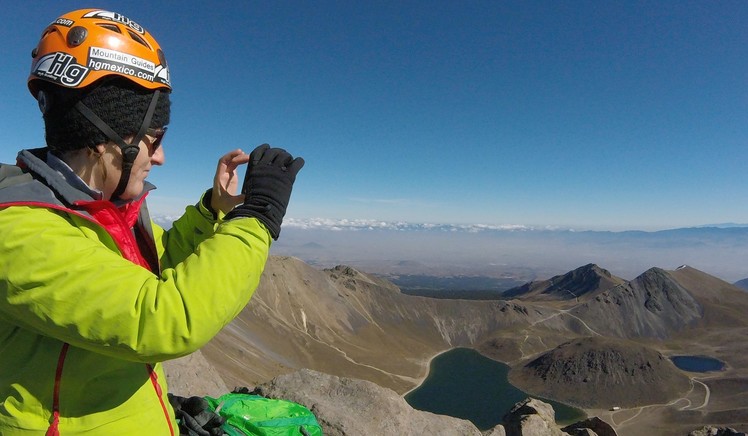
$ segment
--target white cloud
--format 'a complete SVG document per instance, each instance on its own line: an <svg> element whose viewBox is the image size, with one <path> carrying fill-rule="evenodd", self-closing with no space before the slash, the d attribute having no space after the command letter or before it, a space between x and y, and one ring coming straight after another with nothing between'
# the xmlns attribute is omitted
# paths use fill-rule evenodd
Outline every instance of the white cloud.
<svg viewBox="0 0 748 436"><path fill-rule="evenodd" d="M304 219L285 217L283 224L283 228L294 228L302 230L356 231L368 231L381 230L398 231L470 233L505 231L518 231L522 232L552 230L570 230L551 226L537 227L518 224L505 224L501 225L485 224L455 224L433 223L416 223L401 221L388 221L373 219L350 219L312 218ZM172 222L180 216L168 214L153 214L153 221L166 228L170 227Z"/></svg>
<svg viewBox="0 0 748 436"><path fill-rule="evenodd" d="M557 230L545 227L539 228L523 225L514 224L500 225L476 224L451 224L429 223L415 223L399 221L386 221L371 219L340 219L318 218L307 219L287 218L284 222L284 227L303 229L347 231L385 230L404 231L460 232L476 233L490 231L522 231L545 230Z"/></svg>

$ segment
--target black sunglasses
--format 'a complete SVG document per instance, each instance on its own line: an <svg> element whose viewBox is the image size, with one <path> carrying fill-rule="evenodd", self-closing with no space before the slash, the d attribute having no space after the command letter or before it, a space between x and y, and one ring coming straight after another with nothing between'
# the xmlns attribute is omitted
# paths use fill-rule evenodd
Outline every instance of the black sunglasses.
<svg viewBox="0 0 748 436"><path fill-rule="evenodd" d="M164 127L155 129L149 128L146 130L146 134L156 139L150 142L149 148L152 153L156 151L160 146L164 136L167 130L167 127Z"/></svg>

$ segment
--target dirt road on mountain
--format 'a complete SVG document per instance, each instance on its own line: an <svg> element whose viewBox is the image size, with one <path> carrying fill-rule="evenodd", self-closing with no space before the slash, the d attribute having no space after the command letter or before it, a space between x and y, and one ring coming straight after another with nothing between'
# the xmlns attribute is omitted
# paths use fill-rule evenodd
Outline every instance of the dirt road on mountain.
<svg viewBox="0 0 748 436"><path fill-rule="evenodd" d="M707 384L691 376L691 388L685 395L666 404L655 404L634 408L614 410L586 410L590 416L598 416L612 426L620 436L638 436L647 432L656 431L649 434L656 434L658 429L664 430L668 425L663 417L670 414L664 413L668 409L675 411L698 410L709 406L711 391Z"/></svg>

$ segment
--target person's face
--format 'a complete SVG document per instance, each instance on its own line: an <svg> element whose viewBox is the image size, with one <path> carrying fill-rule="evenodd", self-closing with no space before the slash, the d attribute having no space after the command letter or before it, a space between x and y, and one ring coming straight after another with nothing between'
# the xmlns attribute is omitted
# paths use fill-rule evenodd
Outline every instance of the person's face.
<svg viewBox="0 0 748 436"><path fill-rule="evenodd" d="M160 142L164 132L163 130L153 131L149 129L148 133L144 137L139 144L139 151L133 164L130 174L127 186L119 198L125 200L129 200L135 198L142 193L144 187L144 183L151 169L154 165L159 166L163 164L165 160L164 152ZM112 144L115 149L113 158L106 161L108 175L105 181L104 191L108 199L117 187L122 171L121 167L122 159L122 154L119 147ZM132 140L132 138L128 138L125 140Z"/></svg>

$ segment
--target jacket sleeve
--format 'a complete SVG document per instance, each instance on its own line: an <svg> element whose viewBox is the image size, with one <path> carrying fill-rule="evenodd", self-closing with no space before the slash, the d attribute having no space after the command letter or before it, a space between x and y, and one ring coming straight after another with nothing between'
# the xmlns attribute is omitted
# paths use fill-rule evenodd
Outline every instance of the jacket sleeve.
<svg viewBox="0 0 748 436"><path fill-rule="evenodd" d="M203 205L205 194L197 204L188 206L182 216L174 222L169 230L165 231L154 224L154 236L160 257L161 266L168 269L181 262L188 256L194 252L199 244L214 233L223 214L217 217Z"/></svg>
<svg viewBox="0 0 748 436"><path fill-rule="evenodd" d="M82 217L35 207L15 206L0 210L0 228L4 230L0 243L0 315L9 322L91 351L127 360L147 362L162 361L191 353L206 343L237 315L248 302L257 286L266 261L271 240L268 231L255 219L237 219L222 223L196 245L192 253L179 262L164 268L161 277L121 257L108 234L101 228Z"/></svg>

